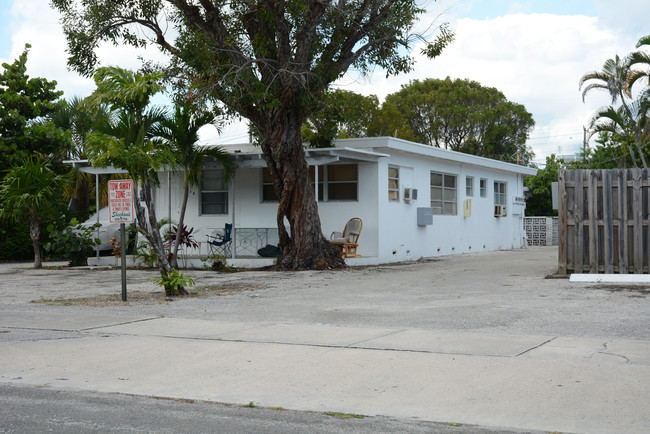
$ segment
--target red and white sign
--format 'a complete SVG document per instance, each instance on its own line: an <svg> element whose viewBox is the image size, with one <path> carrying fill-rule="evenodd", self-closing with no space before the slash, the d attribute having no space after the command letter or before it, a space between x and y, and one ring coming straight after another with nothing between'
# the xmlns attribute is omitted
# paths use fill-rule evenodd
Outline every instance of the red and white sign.
<svg viewBox="0 0 650 434"><path fill-rule="evenodd" d="M133 180L112 180L108 182L109 206L110 223L131 223L134 221L133 190Z"/></svg>

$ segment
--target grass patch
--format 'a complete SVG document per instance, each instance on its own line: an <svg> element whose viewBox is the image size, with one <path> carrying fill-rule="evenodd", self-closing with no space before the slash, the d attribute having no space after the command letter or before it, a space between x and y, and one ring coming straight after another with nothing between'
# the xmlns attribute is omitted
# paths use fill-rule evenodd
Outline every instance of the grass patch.
<svg viewBox="0 0 650 434"><path fill-rule="evenodd" d="M364 415L348 413L337 412L333 412L329 411L331 412L326 412L323 414L340 419L354 419L352 418L358 419L362 419L366 417Z"/></svg>

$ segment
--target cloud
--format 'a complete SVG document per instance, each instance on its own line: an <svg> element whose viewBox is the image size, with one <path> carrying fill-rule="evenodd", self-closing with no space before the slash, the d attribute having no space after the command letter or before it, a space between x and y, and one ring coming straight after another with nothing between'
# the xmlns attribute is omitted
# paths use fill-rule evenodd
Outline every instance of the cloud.
<svg viewBox="0 0 650 434"><path fill-rule="evenodd" d="M448 77L474 80L485 86L494 87L502 91L509 100L522 104L532 113L537 125L531 137L544 137L553 136L552 140L533 139L530 143L539 159L561 147L563 153L572 153L582 147L582 128L596 109L609 103L605 95L592 94L583 105L578 85L580 77L590 71L600 69L605 61L617 53L627 53L634 50L635 36L620 33L604 24L603 19L581 15L527 14L515 13L487 19L460 18L451 23L456 32L456 40L439 58L431 60L419 55L420 48L416 47L414 54L417 62L414 71L405 75L386 78L384 71L376 71L371 77L357 78L348 75L341 83L345 88L365 94L377 94L382 101L387 94L397 91L411 80Z"/></svg>
<svg viewBox="0 0 650 434"><path fill-rule="evenodd" d="M430 3L431 11L423 17L421 27L434 29L444 21L449 21L456 32L456 40L438 59L430 60L420 55L420 47L415 47L413 54L416 59L415 70L409 74L386 78L384 71L378 69L365 78L352 72L337 83L340 87L367 95L375 93L382 101L386 95L397 91L410 80L430 78L467 78L498 89L510 100L524 105L533 115L537 125L530 141L539 160L551 152L571 153L580 148L582 141L582 128L596 109L609 103L607 95L591 94L583 105L578 87L578 79L587 72L600 69L605 61L617 54L624 55L632 51L640 36L650 33L647 29L647 18L650 12L647 0L622 0L614 3L608 0L581 1L582 10L595 16L542 13L527 13L533 4L539 8L540 2L477 1L443 0ZM88 95L95 88L92 81L67 70L66 42L59 24L58 14L50 9L48 0L15 1L11 9L8 26L11 30L11 57L2 61L12 61L21 53L26 42L32 43L28 64L28 74L57 81L67 97ZM98 53L103 64L137 69L142 51L123 46L103 45ZM147 58L165 59L156 48L150 48L144 53ZM245 134L245 128L233 128L230 136L239 141Z"/></svg>
<svg viewBox="0 0 650 434"><path fill-rule="evenodd" d="M92 79L84 77L68 69L67 64L66 40L59 22L59 14L50 8L49 0L38 0L22 1L18 0L13 2L10 14L11 21L9 25L12 30L10 58L1 61L12 63L22 52L27 42L32 46L28 55L27 72L31 77L40 77L57 81L57 88L64 91L64 97L69 98L75 96L83 97L89 95L95 87ZM144 50L122 45L102 44L98 50L98 56L102 65L118 65L124 68L137 69L140 65L139 57L161 61L167 59L157 48L151 47Z"/></svg>

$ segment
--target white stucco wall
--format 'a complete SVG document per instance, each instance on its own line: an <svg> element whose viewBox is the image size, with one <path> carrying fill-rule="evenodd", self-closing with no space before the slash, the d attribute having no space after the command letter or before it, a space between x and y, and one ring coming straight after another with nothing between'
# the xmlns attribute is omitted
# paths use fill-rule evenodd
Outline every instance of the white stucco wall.
<svg viewBox="0 0 650 434"><path fill-rule="evenodd" d="M351 217L360 217L364 221L360 239L359 254L368 257L376 257L380 263L402 261L449 254L519 248L523 247L523 207L513 205L514 197L523 197L523 177L522 168L462 154L444 152L438 155L429 152L430 147L421 148L395 139L379 138L341 141L343 146L377 151L391 157L379 157L372 161L358 161L358 201L319 202L319 212L323 233L327 239L333 231L341 231ZM276 228L277 202L261 202L261 168L240 168L235 181L229 188L229 201L228 214L203 216L199 215L199 189L191 189L185 220L188 227L194 227L195 240L204 242L211 231L233 221L233 210L236 230L247 228ZM417 207L430 207L430 171L457 175L457 215L433 215L433 225L417 226ZM494 180L507 182L507 217L494 217ZM182 195L182 174L172 174L171 187L171 219L178 222ZM399 167L400 201L388 201L388 165ZM156 195L158 219L168 217L167 173L161 175L161 188ZM465 176L474 176L474 193L472 197L472 216L463 217L463 201L466 197ZM403 197L405 187L418 189L418 200L405 201ZM487 179L487 196L480 198L479 181L482 177ZM278 242L273 236L268 240L272 245ZM207 249L203 245L201 253L206 255Z"/></svg>

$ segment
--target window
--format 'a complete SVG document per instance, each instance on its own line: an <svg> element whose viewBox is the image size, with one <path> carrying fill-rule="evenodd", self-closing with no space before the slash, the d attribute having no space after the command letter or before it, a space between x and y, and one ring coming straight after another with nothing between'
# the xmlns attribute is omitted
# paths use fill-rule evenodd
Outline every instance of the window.
<svg viewBox="0 0 650 434"><path fill-rule="evenodd" d="M480 181L480 197L485 198L487 197L487 179L483 178L481 178Z"/></svg>
<svg viewBox="0 0 650 434"><path fill-rule="evenodd" d="M431 194L431 206L433 209L433 214L456 215L457 213L456 175L445 174L441 173L431 172L430 176Z"/></svg>
<svg viewBox="0 0 650 434"><path fill-rule="evenodd" d="M468 197L472 197L473 195L474 177L470 176L467 176L466 179L466 196Z"/></svg>
<svg viewBox="0 0 650 434"><path fill-rule="evenodd" d="M323 193L323 201L348 201L357 200L358 169L356 164L341 164L339 165L327 165L323 182L325 185L325 190Z"/></svg>
<svg viewBox="0 0 650 434"><path fill-rule="evenodd" d="M506 206L506 183L501 181L494 181L494 204L499 205Z"/></svg>
<svg viewBox="0 0 650 434"><path fill-rule="evenodd" d="M224 214L228 214L228 187L224 182L224 173L223 169L217 169L213 170L203 170L201 177L200 215Z"/></svg>
<svg viewBox="0 0 650 434"><path fill-rule="evenodd" d="M399 168L395 167L388 167L388 197L390 201L399 201Z"/></svg>
<svg viewBox="0 0 650 434"><path fill-rule="evenodd" d="M262 171L262 201L265 202L277 201L278 199L275 192L272 178L270 172L268 168L264 168Z"/></svg>
<svg viewBox="0 0 650 434"><path fill-rule="evenodd" d="M309 166L309 172L312 183L312 189L316 173L315 170L318 169L318 201L350 201L357 200L358 194L358 172L356 164L342 164L340 165L314 166ZM262 202L278 201L273 185L272 177L267 167L262 170Z"/></svg>

